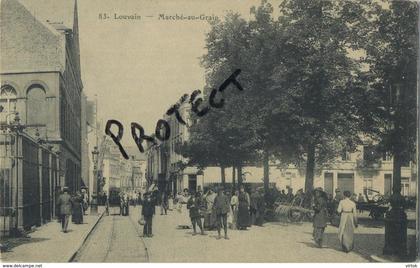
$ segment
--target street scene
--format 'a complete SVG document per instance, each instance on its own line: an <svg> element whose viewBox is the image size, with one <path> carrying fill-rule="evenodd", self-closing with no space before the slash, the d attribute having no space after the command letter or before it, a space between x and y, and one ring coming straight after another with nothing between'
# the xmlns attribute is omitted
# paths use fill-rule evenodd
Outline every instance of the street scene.
<svg viewBox="0 0 420 268"><path fill-rule="evenodd" d="M414 1L368 0L347 1L303 0L190 1L38 0L0 0L0 48L2 52L0 75L0 262L5 263L265 263L408 263L419 260L418 108L419 104L419 3Z"/></svg>

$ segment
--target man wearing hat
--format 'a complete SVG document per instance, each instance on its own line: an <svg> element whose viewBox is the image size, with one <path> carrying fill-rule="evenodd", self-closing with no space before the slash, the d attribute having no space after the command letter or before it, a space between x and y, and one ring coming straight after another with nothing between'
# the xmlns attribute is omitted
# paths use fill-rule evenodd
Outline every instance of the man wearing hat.
<svg viewBox="0 0 420 268"><path fill-rule="evenodd" d="M217 239L221 239L221 228L223 224L224 232L224 237L225 239L229 239L227 235L227 214L229 213L230 209L230 202L229 198L225 195L222 187L218 188L218 193L214 200L214 202L213 206L216 213L217 223L218 235Z"/></svg>
<svg viewBox="0 0 420 268"><path fill-rule="evenodd" d="M155 213L155 204L151 197L151 194L148 192L144 194L145 198L142 204L142 209L141 213L144 218L145 224L144 222L143 235L145 237L151 237L153 236L152 229L152 224L153 216Z"/></svg>
<svg viewBox="0 0 420 268"><path fill-rule="evenodd" d="M327 206L327 198L326 194L321 187L319 187L314 190L314 198L313 209L315 213L313 219L313 237L315 242L317 246L321 248L322 246L323 234L328 221Z"/></svg>
<svg viewBox="0 0 420 268"><path fill-rule="evenodd" d="M63 187L63 192L59 197L57 203L58 208L59 206L60 211L60 215L62 230L62 232L67 233L68 224L70 215L72 214L72 201L71 196L70 196L68 187Z"/></svg>

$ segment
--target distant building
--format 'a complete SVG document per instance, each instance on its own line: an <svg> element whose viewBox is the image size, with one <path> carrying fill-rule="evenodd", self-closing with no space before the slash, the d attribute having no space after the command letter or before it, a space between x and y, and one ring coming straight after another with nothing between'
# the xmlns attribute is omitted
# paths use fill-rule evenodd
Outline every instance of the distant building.
<svg viewBox="0 0 420 268"><path fill-rule="evenodd" d="M129 159L123 158L117 146L111 139L107 138L104 143L106 143L101 147L104 151L102 170L102 174L104 182L103 191L108 193L111 188L118 188L122 191L127 192L144 192L147 186L146 178L145 176L146 156L142 154L135 148L127 147L126 151L129 156Z"/></svg>
<svg viewBox="0 0 420 268"><path fill-rule="evenodd" d="M53 150L60 154L60 175L63 182L72 191L79 190L82 184L81 177L81 162L82 156L81 139L81 107L83 86L80 73L80 61L77 6L76 0L41 0L37 1L23 0L2 0L1 5L1 44L1 82L0 103L2 107L0 117L1 123L9 123L18 111L22 124L26 126L25 132L36 139L53 145Z"/></svg>
<svg viewBox="0 0 420 268"><path fill-rule="evenodd" d="M179 154L177 148L189 139L188 126L192 123L189 116L190 110L190 104L186 103L179 108L181 117L186 121L187 125L181 124L174 115L163 117L170 125L171 134L169 140L162 142L158 140L156 144L148 143L147 152L147 178L150 184L155 184L160 189L178 192L184 189L195 190L209 186L213 186L221 183L220 167L208 167L200 171L197 167L186 166L187 160ZM327 193L334 194L337 187L342 191L348 190L353 193L366 193L369 197L378 194L390 195L392 190L392 159L388 154L378 161L372 161L372 145L358 146L356 153L345 152L331 163L320 169L316 170L314 180L314 187L323 187ZM305 167L301 168L291 165L282 169L279 164L271 162L269 170L270 183L280 189L292 188L294 192L300 189L304 189L305 179ZM415 195L416 187L416 181L415 168L412 163L407 163L402 169L401 180L402 195L406 196ZM244 183L256 187L263 186L263 166L245 166L242 170ZM232 184L232 169L227 167L225 171L226 183Z"/></svg>

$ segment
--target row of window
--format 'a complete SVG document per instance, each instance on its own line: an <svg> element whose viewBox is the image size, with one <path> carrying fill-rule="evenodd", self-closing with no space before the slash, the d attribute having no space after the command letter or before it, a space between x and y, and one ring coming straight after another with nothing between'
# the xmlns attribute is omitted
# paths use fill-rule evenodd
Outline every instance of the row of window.
<svg viewBox="0 0 420 268"><path fill-rule="evenodd" d="M374 161L378 159L377 154L375 151L375 147L373 146L363 146L363 160L370 161ZM347 151L343 151L341 155L341 160L344 161L352 161L352 154ZM390 153L383 153L381 158L383 162L384 161L392 161L392 155L391 157Z"/></svg>
<svg viewBox="0 0 420 268"><path fill-rule="evenodd" d="M27 125L45 125L48 121L48 109L45 89L41 85L35 84L29 87L27 91L26 98L26 122L23 122ZM0 96L0 111L4 117L2 115L1 121L6 123L10 123L13 119L12 115L17 111L17 93L16 89L9 85L5 85L1 87Z"/></svg>

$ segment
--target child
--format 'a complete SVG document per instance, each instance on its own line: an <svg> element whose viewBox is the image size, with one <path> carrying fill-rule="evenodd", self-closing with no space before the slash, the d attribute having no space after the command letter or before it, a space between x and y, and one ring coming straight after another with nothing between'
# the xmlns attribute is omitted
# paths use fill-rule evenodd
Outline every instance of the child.
<svg viewBox="0 0 420 268"><path fill-rule="evenodd" d="M190 216L193 227L193 235L197 235L196 229L196 225L198 225L200 229L201 233L201 235L204 235L203 226L202 226L200 210L201 204L201 197L200 193L196 193L198 194L192 194L187 203L187 207L189 210L189 216Z"/></svg>
<svg viewBox="0 0 420 268"><path fill-rule="evenodd" d="M155 213L155 206L153 201L152 201L150 193L146 193L145 196L145 200L143 201L142 208L142 216L144 217L144 221L143 236L146 237L151 237L153 236L152 231L152 222L153 216Z"/></svg>

